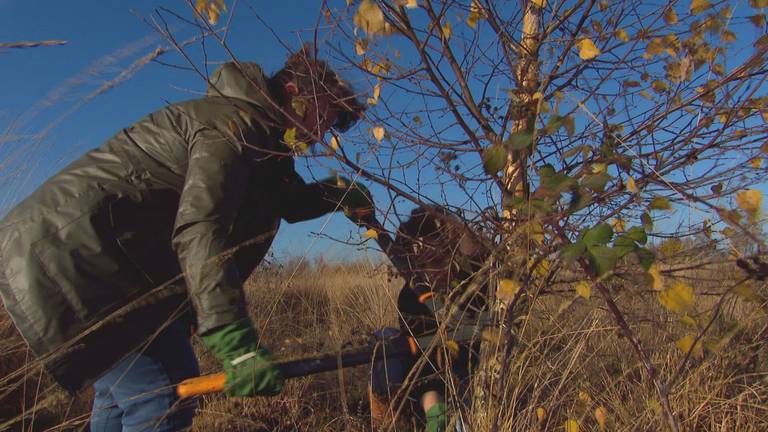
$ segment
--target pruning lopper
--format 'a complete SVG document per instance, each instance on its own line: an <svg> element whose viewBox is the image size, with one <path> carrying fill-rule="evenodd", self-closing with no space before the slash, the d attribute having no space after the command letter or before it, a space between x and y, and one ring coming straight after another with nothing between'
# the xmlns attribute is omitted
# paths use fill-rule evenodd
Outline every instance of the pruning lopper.
<svg viewBox="0 0 768 432"><path fill-rule="evenodd" d="M438 338L460 343L480 338L481 326L477 321L467 324L462 324L448 328L445 334L433 333L417 337L412 335L398 335L393 337L376 339L366 346L342 351L275 363L275 367L279 369L285 379L298 377L371 363L372 360L377 360L418 355L432 345L444 345ZM379 246L388 257L397 271L408 281L413 281L416 277L407 261L407 255L398 247L382 225L373 216L363 222L366 227L377 232L376 240ZM224 390L226 377L226 373L218 373L185 380L176 386L176 393L181 399ZM425 305L434 313L440 312L442 304L433 297L430 290L422 288L422 292L416 290L419 302Z"/></svg>

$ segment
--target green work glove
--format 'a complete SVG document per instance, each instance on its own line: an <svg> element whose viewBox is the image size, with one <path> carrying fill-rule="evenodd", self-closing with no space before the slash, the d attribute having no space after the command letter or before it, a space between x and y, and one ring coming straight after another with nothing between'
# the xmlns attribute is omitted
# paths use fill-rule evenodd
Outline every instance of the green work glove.
<svg viewBox="0 0 768 432"><path fill-rule="evenodd" d="M281 372L272 363L269 352L265 349L257 347L256 334L249 320L245 319L215 329L200 336L204 344L211 349L218 360L222 362L226 374L225 393L230 396L277 395L283 390L283 378Z"/></svg>
<svg viewBox="0 0 768 432"><path fill-rule="evenodd" d="M426 419L426 423L425 432L446 432L447 422L446 406L444 402L439 402L434 405L425 413Z"/></svg>
<svg viewBox="0 0 768 432"><path fill-rule="evenodd" d="M371 193L367 188L358 182L353 183L350 179L342 176L333 176L320 181L323 185L332 187L330 188L335 191L332 194L343 210L345 215L353 222L359 225L363 224L363 221L374 213L374 205Z"/></svg>

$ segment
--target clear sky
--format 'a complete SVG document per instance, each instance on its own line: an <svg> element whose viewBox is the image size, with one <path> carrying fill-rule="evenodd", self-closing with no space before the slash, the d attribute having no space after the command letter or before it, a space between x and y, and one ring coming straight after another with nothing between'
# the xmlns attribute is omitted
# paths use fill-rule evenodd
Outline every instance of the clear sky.
<svg viewBox="0 0 768 432"><path fill-rule="evenodd" d="M31 41L56 39L68 41L67 45L0 51L3 78L0 84L0 214L73 159L107 139L122 128L168 103L198 97L205 87L205 81L194 72L173 66L188 66L188 62L174 51L159 58L169 64L150 63L123 82L84 104L84 99L126 70L134 61L169 43L147 21L154 18L158 23L157 9L164 7L190 20L194 14L184 0L70 2L30 0L0 0L0 42ZM226 38L238 59L258 61L269 74L281 66L290 49L312 39L321 4L319 0L260 1L256 0L225 0L235 12ZM326 236L360 242L359 231L339 213L330 218L294 225L284 224L273 249L280 256L322 256L329 259L356 258L365 253L359 249L328 240ZM754 51L751 45L757 31L748 22L733 28L745 39L729 52L729 68ZM336 164L326 160L304 159L297 165L306 180L325 177ZM196 36L193 27L166 11L161 13L175 36L181 41ZM213 40L205 44L210 69L230 58ZM415 181L412 186L445 200L462 198L460 194L448 197L440 194L447 190L433 183ZM412 101L402 97L388 100L389 106L398 112L407 112ZM198 66L205 63L199 43L189 47L190 59ZM342 74L361 90L370 89L370 84L342 69ZM345 146L350 144L365 155L368 147L354 142L353 133L346 135ZM690 209L681 208L666 224L689 218ZM381 204L386 204L387 194L373 186L374 195ZM410 169L409 178L418 178L420 167L428 166L429 160ZM330 1L332 8L344 8L345 0ZM579 127L589 119L577 111L576 116ZM466 25L457 22L454 32L467 31ZM751 10L738 10L737 16L751 15ZM385 42L399 48L397 38ZM693 222L699 221L702 213L694 213ZM746 4L739 3L739 8L748 9Z"/></svg>
<svg viewBox="0 0 768 432"><path fill-rule="evenodd" d="M98 145L122 128L168 103L197 97L196 92L204 91L205 82L194 72L156 63L146 65L130 78L83 105L83 99L119 74L135 61L167 43L145 20L151 19L156 8L165 7L191 20L192 13L185 1L117 1L72 2L29 0L0 0L0 42L51 40L67 40L67 45L0 51L1 77L0 86L0 136L15 137L12 141L0 142L0 160L11 160L0 172L0 211L4 212L48 177L85 151ZM238 59L257 61L269 74L280 68L288 53L280 40L294 49L304 41L313 39L311 30L317 21L320 2L291 0L265 2L253 0L227 1L227 5L237 7L226 39ZM359 241L358 230L339 213L331 217L294 225L284 224L273 248L278 256L322 256L332 259L355 258L363 253L359 249L312 235L319 231L337 238ZM195 36L190 27L168 13L163 13L179 41ZM321 162L309 172L302 163L299 171L308 179L330 175L330 169ZM229 56L212 41L208 45L208 60L212 63L228 60ZM188 65L177 53L168 53L159 60L177 65ZM189 51L199 66L204 62L198 45ZM269 25L271 30L261 24L257 14Z"/></svg>

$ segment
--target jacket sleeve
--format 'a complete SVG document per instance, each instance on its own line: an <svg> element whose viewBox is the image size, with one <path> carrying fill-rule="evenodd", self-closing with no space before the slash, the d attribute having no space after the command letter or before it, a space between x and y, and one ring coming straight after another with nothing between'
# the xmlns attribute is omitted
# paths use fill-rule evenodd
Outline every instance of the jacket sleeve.
<svg viewBox="0 0 768 432"><path fill-rule="evenodd" d="M294 223L316 218L339 209L337 204L338 200L334 198L335 194L333 190L320 182L307 184L294 170L282 179L281 186L283 190L281 194L281 217L290 223Z"/></svg>
<svg viewBox="0 0 768 432"><path fill-rule="evenodd" d="M248 166L242 154L241 147L227 139L221 132L211 128L200 128L191 139L188 167L174 226L173 245L178 257L198 319L198 332L202 334L209 330L247 317L241 282L231 253L229 237L236 216L244 197L248 179Z"/></svg>

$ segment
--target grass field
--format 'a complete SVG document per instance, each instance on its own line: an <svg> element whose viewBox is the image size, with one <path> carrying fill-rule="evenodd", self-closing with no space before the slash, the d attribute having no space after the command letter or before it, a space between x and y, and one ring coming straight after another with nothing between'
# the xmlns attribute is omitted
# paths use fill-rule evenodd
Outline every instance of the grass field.
<svg viewBox="0 0 768 432"><path fill-rule="evenodd" d="M665 431L657 397L627 340L619 334L600 297L575 297L572 282L561 282L536 290L518 332L518 343L503 376L495 377L494 397L501 409L470 405L463 414L467 430L564 431L567 420L578 422L580 431ZM386 270L365 262L340 265L302 266L273 266L255 273L246 286L247 298L263 312L251 314L264 342L280 360L366 343L371 330L396 323L394 303L401 282L389 278ZM671 405L685 431L768 431L768 332L763 305L734 296L725 302L722 315L715 321L701 352L694 356L671 391ZM193 431L363 431L371 429L366 389L367 368L359 367L290 381L282 395L274 398L236 399L213 395L202 398ZM2 423L27 413L25 419L10 426L10 430L76 430L86 425L90 394L70 399L38 371L7 317L0 321L2 372L4 377L26 375L26 380L2 400ZM619 304L649 352L655 367L666 378L680 365L684 354L675 343L695 325L663 309L641 274L623 274L609 284ZM668 266L665 278L685 281L695 287L698 325L704 321L718 297L738 275L731 264L719 264L693 270L673 271L675 266ZM213 358L197 346L203 372L214 372L218 367ZM390 430L419 430L413 417L405 415ZM602 428L594 416L597 408L606 415ZM3 379L4 390L22 381ZM755 293L765 293L763 283L753 287Z"/></svg>

